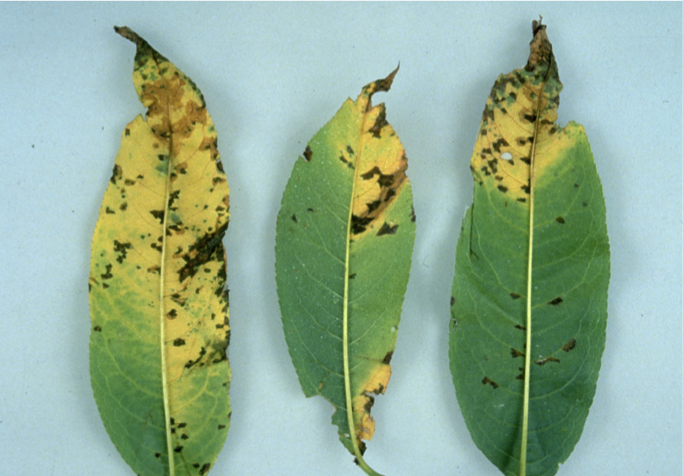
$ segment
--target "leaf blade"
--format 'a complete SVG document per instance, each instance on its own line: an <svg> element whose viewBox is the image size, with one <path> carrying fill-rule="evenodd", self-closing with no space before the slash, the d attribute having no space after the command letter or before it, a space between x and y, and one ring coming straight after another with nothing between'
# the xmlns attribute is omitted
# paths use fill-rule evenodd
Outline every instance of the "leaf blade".
<svg viewBox="0 0 683 476"><path fill-rule="evenodd" d="M227 304L225 251L221 242L229 220L228 189L216 145L216 133L202 96L192 81L136 34L126 27L115 30L138 45L133 78L141 102L148 107L146 120L139 115L124 130L112 177L104 198L93 240L90 283L91 321L91 378L96 401L107 432L124 459L138 474L161 475L207 474L227 436L230 410L228 395L230 374L226 353L229 337Z"/></svg>
<svg viewBox="0 0 683 476"><path fill-rule="evenodd" d="M458 244L451 313L450 358L454 384L467 426L476 444L505 474L555 474L558 465L568 457L579 438L594 394L605 337L607 290L609 278L609 252L604 203L600 182L583 128L571 122L562 130L555 123L561 85L544 26L535 23L528 67L498 78L487 103L471 163L475 184L473 204L467 212ZM555 421L543 412L561 416Z"/></svg>
<svg viewBox="0 0 683 476"><path fill-rule="evenodd" d="M336 407L332 420L339 428L341 441L369 474L374 474L363 460L364 440L369 440L374 432L374 423L369 411L376 393L383 393L390 375L389 360L394 349L401 308L409 271L414 233L410 184L405 174L407 163L403 149L391 126L387 123L384 105L371 106L371 98L375 92L388 90L396 70L390 77L368 84L356 101L347 100L332 120L312 138L294 169L285 191L277 225L276 252L276 279L286 341L305 396L322 395ZM388 303L378 303L378 296L387 296L386 290L391 290Z"/></svg>

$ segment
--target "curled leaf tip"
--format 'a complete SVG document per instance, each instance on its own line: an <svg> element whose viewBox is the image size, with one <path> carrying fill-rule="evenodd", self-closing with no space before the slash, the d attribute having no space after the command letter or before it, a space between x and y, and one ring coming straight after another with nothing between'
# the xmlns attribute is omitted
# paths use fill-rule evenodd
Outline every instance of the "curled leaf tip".
<svg viewBox="0 0 683 476"><path fill-rule="evenodd" d="M554 65L554 61L552 49L552 45L549 40L546 31L546 25L542 25L542 16L538 21L534 20L532 24L533 39L530 43L530 53L526 69L530 71L537 66L546 64L550 65Z"/></svg>
<svg viewBox="0 0 683 476"><path fill-rule="evenodd" d="M136 33L133 30L126 26L123 27L115 26L114 27L115 32L127 39L135 43L139 46L146 43L144 39L143 39Z"/></svg>
<svg viewBox="0 0 683 476"><path fill-rule="evenodd" d="M367 85L363 88L363 95L369 97L367 98L372 98L373 94L377 92L388 92L390 89L393 82L394 78L398 71L400 67L400 63L386 78L376 80L371 83ZM370 110L372 106L370 101L366 110Z"/></svg>

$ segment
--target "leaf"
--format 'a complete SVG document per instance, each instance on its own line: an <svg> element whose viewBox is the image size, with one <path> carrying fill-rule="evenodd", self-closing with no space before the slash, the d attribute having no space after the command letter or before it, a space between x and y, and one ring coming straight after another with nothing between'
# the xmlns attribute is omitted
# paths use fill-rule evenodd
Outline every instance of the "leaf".
<svg viewBox="0 0 683 476"><path fill-rule="evenodd" d="M230 372L226 354L229 338L225 251L221 241L229 223L228 188L217 148L216 132L202 95L193 82L134 32L124 27L115 31L137 44L133 80L141 102L148 107L146 120L139 115L124 130L110 183L105 194L93 239L90 283L91 320L90 363L93 391L104 425L118 450L137 475L204 475L210 470L226 438L230 419L229 388Z"/></svg>
<svg viewBox="0 0 683 476"><path fill-rule="evenodd" d="M475 182L473 203L466 214L457 248L450 340L451 371L463 415L474 442L504 474L553 475L570 454L581 434L594 395L605 339L609 258L604 199L590 147L583 127L571 121L563 130L555 124L561 84L545 25L534 21L531 53L526 67L498 78L486 103L480 131L470 163Z"/></svg>
<svg viewBox="0 0 683 476"><path fill-rule="evenodd" d="M297 162L285 190L277 223L276 250L276 281L286 341L305 396L321 395L334 405L333 423L338 426L340 439L367 474L376 474L363 460L364 440L371 440L376 426L370 412L376 394L384 393L391 373L389 362L394 351L402 304L408 280L415 230L411 187L406 175L407 161L404 150L392 127L387 122L384 104L372 107L371 98L375 92L389 90L398 68L387 77L366 85L356 101L348 99L330 122L314 136Z"/></svg>

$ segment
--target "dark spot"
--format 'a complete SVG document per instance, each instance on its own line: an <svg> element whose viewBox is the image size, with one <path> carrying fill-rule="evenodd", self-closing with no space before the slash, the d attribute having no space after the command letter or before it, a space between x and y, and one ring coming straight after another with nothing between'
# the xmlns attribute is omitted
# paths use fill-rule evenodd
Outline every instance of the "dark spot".
<svg viewBox="0 0 683 476"><path fill-rule="evenodd" d="M170 193L169 196L168 204L168 208L172 210L176 209L172 208L175 201L179 198L180 190L177 190Z"/></svg>
<svg viewBox="0 0 683 476"><path fill-rule="evenodd" d="M128 205L127 202L123 202L120 206L119 208L121 211L125 211L126 210Z"/></svg>
<svg viewBox="0 0 683 476"><path fill-rule="evenodd" d="M115 210L114 212L108 205L105 210L105 213L110 214L115 214Z"/></svg>
<svg viewBox="0 0 683 476"><path fill-rule="evenodd" d="M517 198L517 201L523 203L527 202L526 201L526 198Z"/></svg>
<svg viewBox="0 0 683 476"><path fill-rule="evenodd" d="M537 115L535 114L524 114L523 117L525 120L531 123L535 123L537 118Z"/></svg>
<svg viewBox="0 0 683 476"><path fill-rule="evenodd" d="M349 145L348 144L346 148L347 152L351 155L355 153L354 152L351 146Z"/></svg>
<svg viewBox="0 0 683 476"><path fill-rule="evenodd" d="M122 177L122 169L117 163L113 168L112 177L111 175L110 181L112 184L116 184L116 181Z"/></svg>
<svg viewBox="0 0 683 476"><path fill-rule="evenodd" d="M397 229L399 225L398 224L394 225L390 225L386 221L380 228L378 231L376 236L380 236L388 234L392 235L395 234Z"/></svg>
<svg viewBox="0 0 683 476"><path fill-rule="evenodd" d="M167 160L168 156L163 154L158 154L158 159L159 161L163 161Z"/></svg>
<svg viewBox="0 0 683 476"><path fill-rule="evenodd" d="M174 452L179 453L182 451L183 448L184 447L179 445L174 448Z"/></svg>
<svg viewBox="0 0 683 476"><path fill-rule="evenodd" d="M389 188L386 193L384 198L385 202L387 202L396 195L396 192L394 188Z"/></svg>
<svg viewBox="0 0 683 476"><path fill-rule="evenodd" d="M354 279L356 277L357 273L353 273L349 275L348 279Z"/></svg>
<svg viewBox="0 0 683 476"><path fill-rule="evenodd" d="M415 207L411 206L411 222L415 222L416 221L416 217L414 208Z"/></svg>
<svg viewBox="0 0 683 476"><path fill-rule="evenodd" d="M545 358L537 360L534 363L540 366L544 365L549 362L554 362L558 363L561 361L560 360L552 356L550 356Z"/></svg>
<svg viewBox="0 0 683 476"><path fill-rule="evenodd" d="M588 202L584 201L583 200L582 205L583 207L587 207L588 206Z"/></svg>
<svg viewBox="0 0 683 476"><path fill-rule="evenodd" d="M497 187L500 191L504 193L507 192L508 188L503 185L498 185Z"/></svg>
<svg viewBox="0 0 683 476"><path fill-rule="evenodd" d="M525 371L523 367L519 367L518 370L522 371L521 372L520 374L516 376L516 379L520 380L524 380L525 375Z"/></svg>
<svg viewBox="0 0 683 476"><path fill-rule="evenodd" d="M522 352L514 348L511 348L511 354L512 358L523 357L524 357L525 354Z"/></svg>
<svg viewBox="0 0 683 476"><path fill-rule="evenodd" d="M197 359L187 361L185 365L185 368L189 369L200 362L202 358L207 354L206 350L204 346L202 346L198 355Z"/></svg>
<svg viewBox="0 0 683 476"><path fill-rule="evenodd" d="M163 224L164 220L165 212L164 210L153 210L149 212L153 215L154 218L158 219L161 224Z"/></svg>
<svg viewBox="0 0 683 476"><path fill-rule="evenodd" d="M225 429L226 427L226 425L220 424L219 424L217 428L219 430Z"/></svg>
<svg viewBox="0 0 683 476"><path fill-rule="evenodd" d="M174 309L173 309L167 313L166 314L166 318L170 319L171 320L175 319L177 316L177 311Z"/></svg>
<svg viewBox="0 0 683 476"><path fill-rule="evenodd" d="M368 207L368 214L372 213L375 210L381 205L381 200L375 200L377 201L370 202L365 205Z"/></svg>
<svg viewBox="0 0 683 476"><path fill-rule="evenodd" d="M525 193L530 194L530 189L529 185L522 185L521 188Z"/></svg>
<svg viewBox="0 0 683 476"><path fill-rule="evenodd" d="M579 188L579 184L577 183L575 183L573 184L574 188Z"/></svg>
<svg viewBox="0 0 683 476"><path fill-rule="evenodd" d="M294 213L291 217L292 221L294 221L296 223L298 222L297 218L295 214Z"/></svg>
<svg viewBox="0 0 683 476"><path fill-rule="evenodd" d="M451 307L452 306L455 304L456 300L454 296L451 296L450 303Z"/></svg>
<svg viewBox="0 0 683 476"><path fill-rule="evenodd" d="M366 230L367 226L372 220L371 218L367 217L359 217L355 215L352 215L351 225L351 230L352 234L357 234L361 233Z"/></svg>
<svg viewBox="0 0 683 476"><path fill-rule="evenodd" d="M494 389L496 389L500 386L498 384L487 377L484 377L482 381L482 384L486 385L487 384L491 385Z"/></svg>
<svg viewBox="0 0 683 476"><path fill-rule="evenodd" d="M563 351L568 352L574 349L576 345L576 340L574 339L572 339L566 343L562 348Z"/></svg>
<svg viewBox="0 0 683 476"><path fill-rule="evenodd" d="M565 221L563 217L559 216L555 219L558 223L563 224L565 224Z"/></svg>
<svg viewBox="0 0 683 476"><path fill-rule="evenodd" d="M388 124L386 120L386 112L383 108L379 113L377 117L373 126L369 130L373 135L376 139L380 137L382 128Z"/></svg>
<svg viewBox="0 0 683 476"><path fill-rule="evenodd" d="M383 363L388 365L390 362L393 355L393 351L389 351L385 356L382 362Z"/></svg>
<svg viewBox="0 0 683 476"><path fill-rule="evenodd" d="M195 275L199 268L211 259L214 254L222 259L223 253L222 239L228 226L227 222L222 224L219 228L212 233L207 233L190 246L187 253L182 257L186 263L179 271L179 280L181 283L187 278Z"/></svg>
<svg viewBox="0 0 683 476"><path fill-rule="evenodd" d="M127 128L125 130L125 136L130 136L130 130L131 129Z"/></svg>
<svg viewBox="0 0 683 476"><path fill-rule="evenodd" d="M186 440L189 438L187 434L183 434L179 437L181 438L179 439Z"/></svg>
<svg viewBox="0 0 683 476"><path fill-rule="evenodd" d="M128 242L122 243L117 240L114 240L114 252L118 254L116 261L121 264L126 259L127 255L127 250L132 248L132 244Z"/></svg>
<svg viewBox="0 0 683 476"><path fill-rule="evenodd" d="M493 149L497 152L500 152L501 147L504 146L509 146L509 143L503 138L499 138L499 139L495 141L492 145Z"/></svg>
<svg viewBox="0 0 683 476"><path fill-rule="evenodd" d="M347 164L348 162L348 161L344 156L342 153L339 157L339 160L343 163Z"/></svg>
<svg viewBox="0 0 683 476"><path fill-rule="evenodd" d="M155 458L160 458L161 456L162 455L158 452L155 452L154 455Z"/></svg>
<svg viewBox="0 0 683 476"><path fill-rule="evenodd" d="M101 326L98 325L93 328L93 331L98 332L102 332L102 330Z"/></svg>
<svg viewBox="0 0 683 476"><path fill-rule="evenodd" d="M308 208L307 211L310 212L314 212L314 209L312 208Z"/></svg>
<svg viewBox="0 0 683 476"><path fill-rule="evenodd" d="M519 146L524 146L526 143L526 139L524 138L517 138L516 141Z"/></svg>
<svg viewBox="0 0 683 476"><path fill-rule="evenodd" d="M209 463L204 463L199 471L199 475L202 476L208 473L211 467L211 464Z"/></svg>
<svg viewBox="0 0 683 476"><path fill-rule="evenodd" d="M308 162L310 162L312 157L312 151L310 147L310 146L307 145L305 150L303 154L304 159Z"/></svg>
<svg viewBox="0 0 683 476"><path fill-rule="evenodd" d="M185 304L185 299L181 297L179 293L175 293L170 296L172 301L173 300L176 303L181 306L184 306Z"/></svg>
<svg viewBox="0 0 683 476"><path fill-rule="evenodd" d="M518 324L519 325L515 325L515 328L520 329L518 330L526 331L526 327Z"/></svg>
<svg viewBox="0 0 683 476"><path fill-rule="evenodd" d="M381 175L381 173L380 169L376 166L375 166L367 172L363 174L361 174L361 178L365 179L363 180L368 180L372 178L375 174L377 174Z"/></svg>
<svg viewBox="0 0 683 476"><path fill-rule="evenodd" d="M514 300L521 298L521 295L517 293L513 293L515 292L511 293L510 294L511 298Z"/></svg>
<svg viewBox="0 0 683 476"><path fill-rule="evenodd" d="M556 298L549 302L548 304L553 305L558 305L563 302L563 299L560 297L556 297Z"/></svg>
<svg viewBox="0 0 683 476"><path fill-rule="evenodd" d="M178 338L174 340L173 343L174 346L182 346L186 344L185 340L181 338Z"/></svg>
<svg viewBox="0 0 683 476"><path fill-rule="evenodd" d="M109 279L113 278L113 274L111 273L112 267L112 265L111 264L107 264L105 267L106 271L105 274L101 274L101 278L107 280L105 279Z"/></svg>

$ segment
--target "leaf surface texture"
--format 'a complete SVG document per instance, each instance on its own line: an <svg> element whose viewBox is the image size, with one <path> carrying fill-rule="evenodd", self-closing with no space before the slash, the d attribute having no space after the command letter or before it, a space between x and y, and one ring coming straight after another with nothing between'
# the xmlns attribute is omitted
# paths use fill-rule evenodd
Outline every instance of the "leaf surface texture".
<svg viewBox="0 0 683 476"><path fill-rule="evenodd" d="M471 163L475 184L473 202L464 219L456 253L456 269L451 304L450 363L458 400L473 441L505 475L553 475L570 454L581 434L594 395L605 339L609 269L609 251L604 200L592 153L583 127L571 121L564 129L556 124L561 84L545 26L534 21L530 55L526 67L498 78L486 103Z"/></svg>
<svg viewBox="0 0 683 476"><path fill-rule="evenodd" d="M123 27L115 31L137 44L133 78L140 101L148 108L145 120L140 115L126 126L94 234L89 284L92 328L90 344L90 363L93 391L104 425L118 451L136 473L142 475L207 475L224 443L230 422L229 386L230 372L226 354L230 336L225 255L222 239L229 222L229 190L218 152L216 133L202 95L191 80L130 29Z"/></svg>
<svg viewBox="0 0 683 476"><path fill-rule="evenodd" d="M404 150L391 125L387 121L384 103L373 107L371 100L374 93L389 90L396 71L386 78L369 83L355 101L348 99L330 122L314 136L297 162L285 190L277 223L276 252L276 281L286 341L305 396L321 395L334 405L333 423L338 426L340 439L367 474L377 474L363 461L364 443L374 435L375 423L369 413L376 394L384 393L391 373L389 362L394 351L401 310L408 279L415 233L415 220L410 183L406 175L407 161Z"/></svg>

